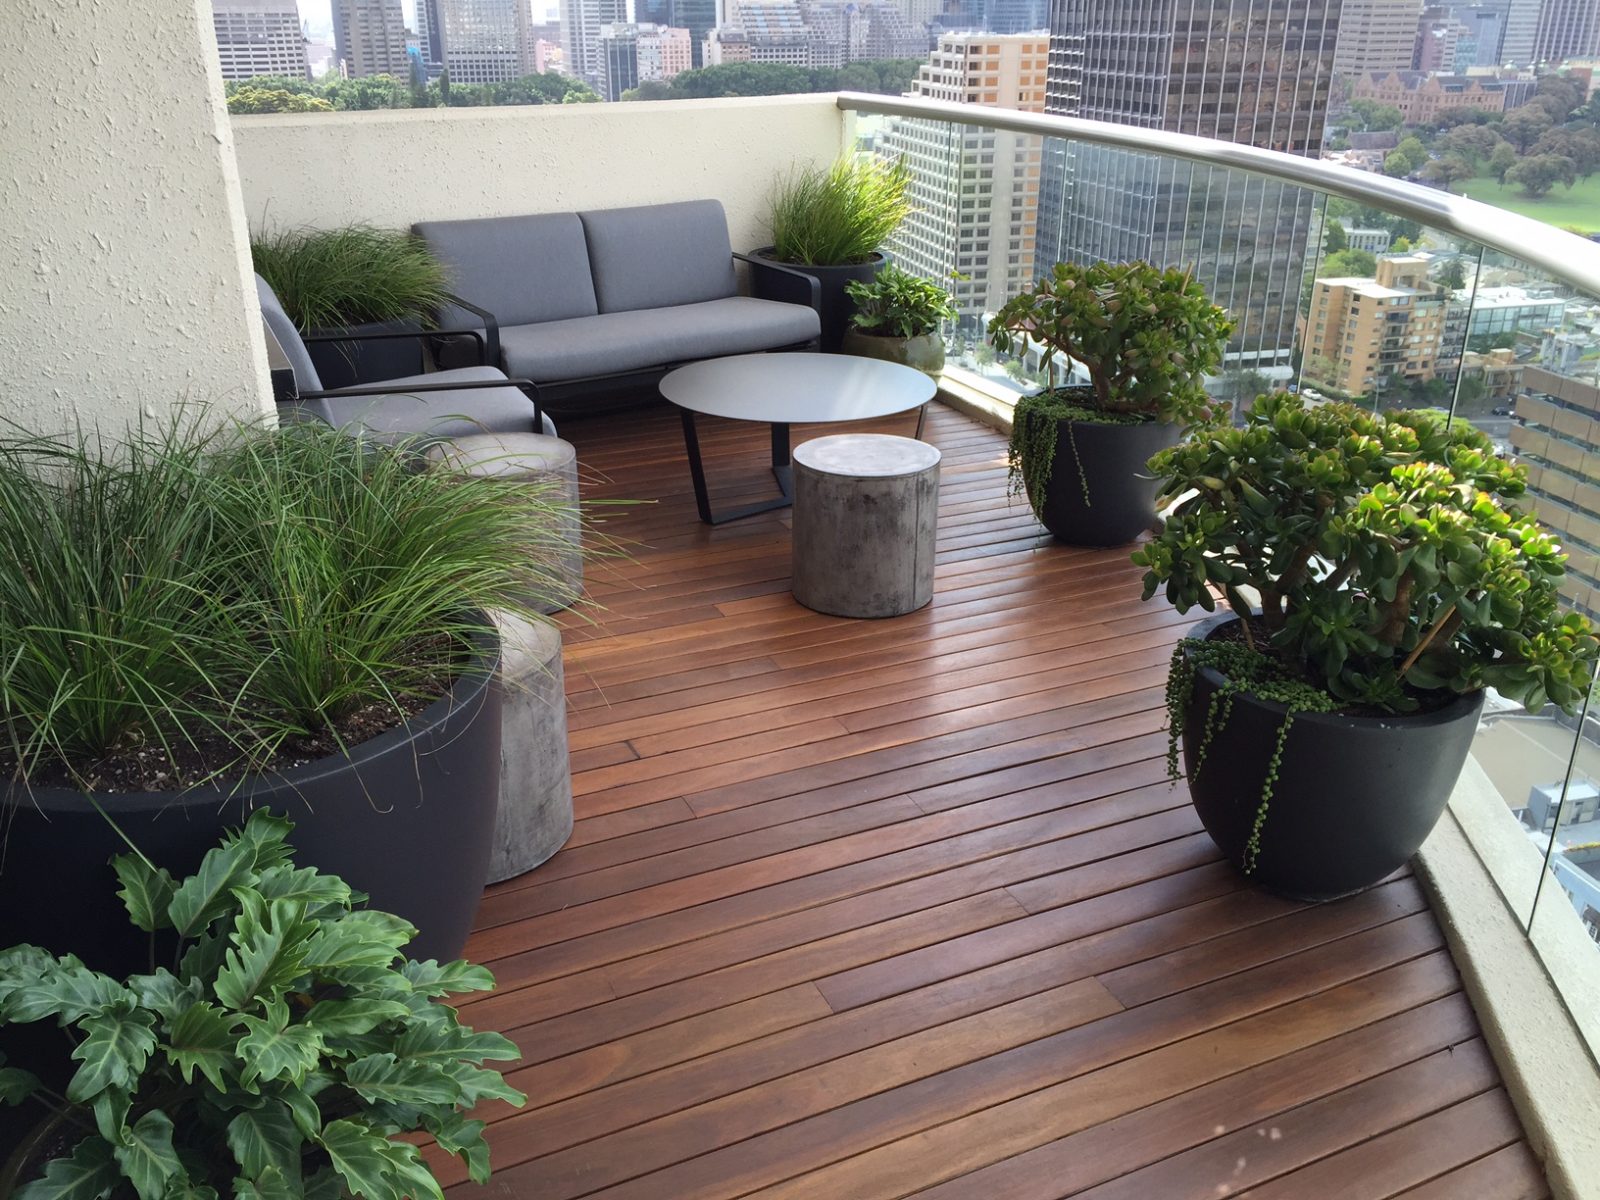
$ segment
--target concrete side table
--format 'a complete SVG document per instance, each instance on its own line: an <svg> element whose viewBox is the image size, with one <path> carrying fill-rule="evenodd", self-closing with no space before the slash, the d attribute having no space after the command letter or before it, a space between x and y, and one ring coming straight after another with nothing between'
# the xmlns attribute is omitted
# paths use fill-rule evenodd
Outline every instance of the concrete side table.
<svg viewBox="0 0 1600 1200"><path fill-rule="evenodd" d="M502 641L501 677L503 690L500 797L487 882L496 882L525 873L547 860L568 840L573 828L573 808L560 630L546 621L532 623L504 613L495 614Z"/></svg>
<svg viewBox="0 0 1600 1200"><path fill-rule="evenodd" d="M792 589L795 600L814 610L837 616L875 618L906 614L927 605L932 599L941 452L922 441L886 435L846 434L810 440L795 450Z"/></svg>
<svg viewBox="0 0 1600 1200"><path fill-rule="evenodd" d="M562 513L556 527L540 536L541 545L548 545L544 575L549 598L537 606L541 612L550 613L572 605L583 593L582 541L576 451L572 445L556 437L531 433L487 433L465 436L431 446L427 452L429 461L467 475L490 476L525 481L547 489L547 499L560 505Z"/></svg>

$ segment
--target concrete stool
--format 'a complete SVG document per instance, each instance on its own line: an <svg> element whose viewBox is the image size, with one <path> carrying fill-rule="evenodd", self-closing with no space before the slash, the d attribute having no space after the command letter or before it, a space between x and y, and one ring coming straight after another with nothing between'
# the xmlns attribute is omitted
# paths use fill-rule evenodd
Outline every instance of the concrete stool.
<svg viewBox="0 0 1600 1200"><path fill-rule="evenodd" d="M532 623L503 612L495 615L502 641L501 675L503 696L500 795L488 882L496 882L525 873L547 860L568 840L573 828L573 800L568 751L567 722L560 630L546 621Z"/></svg>
<svg viewBox="0 0 1600 1200"><path fill-rule="evenodd" d="M812 610L839 616L879 618L905 614L927 605L932 599L941 452L924 442L888 435L848 434L810 440L795 449L792 554L792 589L795 599Z"/></svg>
<svg viewBox="0 0 1600 1200"><path fill-rule="evenodd" d="M554 436L530 433L484 433L460 437L431 446L427 452L429 461L470 476L493 476L539 484L547 489L548 499L562 506L562 515L556 527L540 538L548 548L545 574L550 598L537 606L540 612L551 613L571 605L583 594L582 542L576 452L572 445Z"/></svg>

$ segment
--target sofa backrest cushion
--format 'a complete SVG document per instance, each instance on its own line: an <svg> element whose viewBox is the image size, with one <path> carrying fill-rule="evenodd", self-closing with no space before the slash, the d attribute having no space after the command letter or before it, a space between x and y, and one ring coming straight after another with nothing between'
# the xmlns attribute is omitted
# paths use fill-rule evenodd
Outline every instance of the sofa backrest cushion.
<svg viewBox="0 0 1600 1200"><path fill-rule="evenodd" d="M416 223L412 228L446 266L450 288L467 300L492 312L501 325L521 325L594 315L598 310L582 224L575 213L547 213L504 217Z"/></svg>
<svg viewBox="0 0 1600 1200"><path fill-rule="evenodd" d="M719 200L700 200L635 207L580 212L585 233L599 311L616 312L681 305L725 298L737 294L725 213Z"/></svg>
<svg viewBox="0 0 1600 1200"><path fill-rule="evenodd" d="M322 383L296 325L288 315L268 282L261 275L255 274L255 283L264 322L280 345L294 374L296 390L300 392L322 391Z"/></svg>

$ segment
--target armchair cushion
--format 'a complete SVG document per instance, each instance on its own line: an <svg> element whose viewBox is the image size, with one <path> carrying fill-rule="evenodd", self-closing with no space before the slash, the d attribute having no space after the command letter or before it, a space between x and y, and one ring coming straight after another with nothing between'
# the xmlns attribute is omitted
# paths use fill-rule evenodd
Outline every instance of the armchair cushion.
<svg viewBox="0 0 1600 1200"><path fill-rule="evenodd" d="M692 201L583 212L578 214L585 235L599 313L608 313L686 305L736 296L737 291L725 213L719 200Z"/></svg>
<svg viewBox="0 0 1600 1200"><path fill-rule="evenodd" d="M336 391L286 407L282 414L289 420L321 420L334 426L389 442L417 436L438 441L477 433L540 432L554 436L555 428L545 413L538 428L534 423L535 408L531 400L515 386L406 394L404 388L411 384L473 383L505 379L503 373L493 367L470 367L386 381L396 389L392 394L341 397Z"/></svg>
<svg viewBox="0 0 1600 1200"><path fill-rule="evenodd" d="M417 223L412 227L447 268L451 286L466 299L492 312L502 326L553 321L595 314L598 310L582 223L575 213L547 213L517 216Z"/></svg>
<svg viewBox="0 0 1600 1200"><path fill-rule="evenodd" d="M608 313L577 319L501 329L502 350L508 374L542 384L665 366L692 360L771 350L807 342L820 334L816 311L808 307L740 296L732 296L700 303L645 310Z"/></svg>

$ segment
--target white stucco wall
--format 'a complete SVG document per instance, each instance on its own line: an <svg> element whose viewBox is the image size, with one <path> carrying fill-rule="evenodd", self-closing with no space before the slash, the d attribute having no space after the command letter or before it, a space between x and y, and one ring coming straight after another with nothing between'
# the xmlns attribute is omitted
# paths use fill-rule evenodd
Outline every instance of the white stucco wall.
<svg viewBox="0 0 1600 1200"><path fill-rule="evenodd" d="M222 97L209 0L5 0L11 69L6 72L0 115L0 416L38 433L60 432L78 422L112 436L143 416L158 417L180 402L213 402L234 413L256 416L267 411L268 385L233 157L232 138Z"/></svg>
<svg viewBox="0 0 1600 1200"><path fill-rule="evenodd" d="M416 221L611 207L710 197L725 204L735 250L748 250L761 243L767 198L774 179L796 163L831 162L843 149L843 115L828 94L796 97L236 117L233 124L246 209L252 229L366 223L402 228Z"/></svg>

